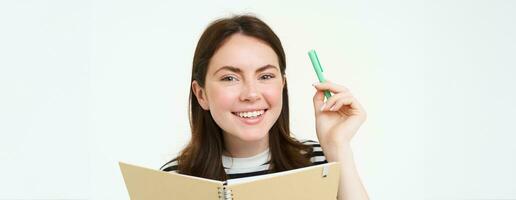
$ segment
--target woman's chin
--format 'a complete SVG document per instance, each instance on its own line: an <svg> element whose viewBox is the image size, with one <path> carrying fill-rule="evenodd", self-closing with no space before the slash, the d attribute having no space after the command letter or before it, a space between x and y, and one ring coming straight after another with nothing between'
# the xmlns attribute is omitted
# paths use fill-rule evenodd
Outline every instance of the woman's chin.
<svg viewBox="0 0 516 200"><path fill-rule="evenodd" d="M251 142L260 141L266 138L267 134L267 133L248 132L243 131L245 132L240 133L242 134L238 136L240 140L248 142Z"/></svg>

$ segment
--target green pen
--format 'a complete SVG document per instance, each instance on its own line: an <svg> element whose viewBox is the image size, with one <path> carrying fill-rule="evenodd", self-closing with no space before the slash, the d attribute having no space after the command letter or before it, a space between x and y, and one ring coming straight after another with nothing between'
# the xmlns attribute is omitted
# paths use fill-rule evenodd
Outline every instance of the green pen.
<svg viewBox="0 0 516 200"><path fill-rule="evenodd" d="M310 50L308 53L310 59L316 74L320 83L324 83L326 81L323 74L323 69L320 63L316 53L315 50ZM327 99L329 99L331 97L331 93L327 90L323 92L325 93L324 94L326 98Z"/></svg>

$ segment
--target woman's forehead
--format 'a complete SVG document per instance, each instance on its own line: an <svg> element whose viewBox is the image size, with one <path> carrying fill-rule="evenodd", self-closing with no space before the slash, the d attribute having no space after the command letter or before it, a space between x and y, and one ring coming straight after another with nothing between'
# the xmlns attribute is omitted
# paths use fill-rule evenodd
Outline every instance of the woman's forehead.
<svg viewBox="0 0 516 200"><path fill-rule="evenodd" d="M210 60L210 71L214 72L226 66L237 68L243 71L254 71L262 67L269 65L275 66L279 69L278 58L274 50L265 42L256 38L240 34L236 34L232 36L218 49Z"/></svg>

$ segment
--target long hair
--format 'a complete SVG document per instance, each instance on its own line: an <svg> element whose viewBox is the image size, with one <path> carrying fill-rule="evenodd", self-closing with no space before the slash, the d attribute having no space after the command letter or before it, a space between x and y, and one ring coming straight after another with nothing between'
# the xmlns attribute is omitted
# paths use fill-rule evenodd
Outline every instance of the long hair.
<svg viewBox="0 0 516 200"><path fill-rule="evenodd" d="M222 130L216 123L212 117L209 110L203 110L194 94L192 88L190 88L189 103L189 116L191 132L191 140L176 158L178 162L177 172L183 174L212 179L217 180L227 180L228 177L224 170L222 162L222 153L225 148L223 137ZM285 80L286 60L284 51L279 39L269 26L259 19L253 16L247 15L237 15L232 17L219 19L211 23L205 30L198 41L193 60L191 79L191 84L195 79L202 88L205 88L205 80L210 60L218 48L220 48L229 36L237 33L256 38L261 40L268 44L275 52L278 57L280 70L283 78ZM282 93L282 110L277 120L269 131L269 147L271 154L270 167L269 172L279 172L311 165L310 159L312 152L312 148L303 144L294 138L290 136L289 117L288 94L286 79Z"/></svg>

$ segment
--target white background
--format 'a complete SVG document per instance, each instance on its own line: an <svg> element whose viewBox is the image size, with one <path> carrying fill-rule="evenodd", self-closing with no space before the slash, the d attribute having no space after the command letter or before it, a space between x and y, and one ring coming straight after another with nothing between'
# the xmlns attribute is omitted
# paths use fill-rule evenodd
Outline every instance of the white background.
<svg viewBox="0 0 516 200"><path fill-rule="evenodd" d="M292 132L299 138L316 139L311 98L315 91L311 85L316 79L306 52L316 48L328 79L348 87L366 108L369 117L353 141L355 158L363 181L372 199L516 199L516 130L512 121L516 112L515 76L516 28L515 1L421 1L417 0L383 1L201 1L21 1L7 0L0 3L0 199L129 199L117 164L120 160L156 169L181 149L189 139L187 108L191 64L196 43L204 28L215 18L252 12L269 24L282 40L287 56L287 73L290 96Z"/></svg>

